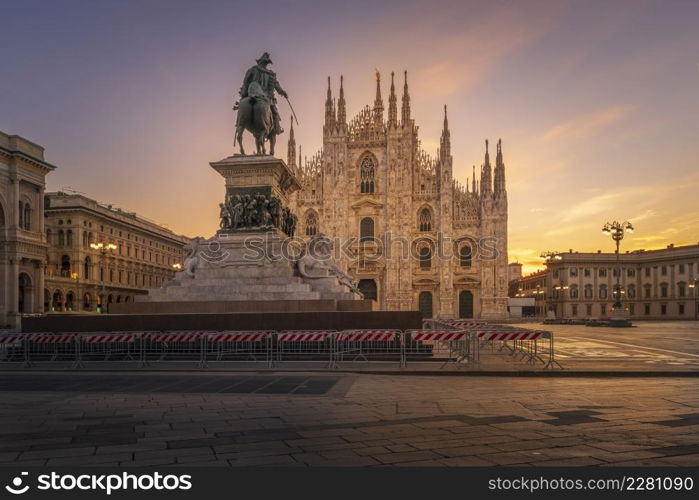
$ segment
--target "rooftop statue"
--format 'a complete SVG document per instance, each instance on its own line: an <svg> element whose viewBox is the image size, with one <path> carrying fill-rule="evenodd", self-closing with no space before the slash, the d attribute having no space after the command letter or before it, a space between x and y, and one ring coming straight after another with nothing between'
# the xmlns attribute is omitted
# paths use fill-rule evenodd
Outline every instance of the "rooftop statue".
<svg viewBox="0 0 699 500"><path fill-rule="evenodd" d="M254 136L258 155L266 154L265 140L270 142L270 155L274 155L274 149L277 135L283 133L276 101L275 92L279 94L288 100L288 95L280 85L275 72L267 67L272 63L269 53L265 52L246 73L239 93L241 98L235 105L233 109L238 111L236 122L236 131L234 141L240 145L240 154L245 155L242 139L244 130L248 130Z"/></svg>

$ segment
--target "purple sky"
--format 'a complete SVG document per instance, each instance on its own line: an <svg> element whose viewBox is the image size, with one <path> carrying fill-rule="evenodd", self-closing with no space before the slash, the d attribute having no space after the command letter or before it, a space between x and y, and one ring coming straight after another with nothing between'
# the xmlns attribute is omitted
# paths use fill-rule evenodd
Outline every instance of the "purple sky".
<svg viewBox="0 0 699 500"><path fill-rule="evenodd" d="M484 138L503 139L510 204L510 256L534 268L541 250L610 250L611 242L598 231L606 219L633 219L638 229L626 248L648 248L699 241L699 168L699 3L695 1L605 1L369 2L91 1L25 1L3 2L2 76L0 80L0 131L24 136L46 147L47 160L60 167L48 177L49 189L69 187L102 201L134 210L189 235L214 233L223 182L207 163L232 154L233 101L245 70L266 49L300 119L296 140L309 156L320 147L326 79L330 74L335 92L343 73L350 117L374 99L374 68L382 73L385 99L390 72L408 70L413 109L425 150L435 155L441 127L441 105L448 104L456 175L463 182L482 161ZM285 157L286 134L281 140L279 156ZM288 122L289 109L281 102L282 117Z"/></svg>

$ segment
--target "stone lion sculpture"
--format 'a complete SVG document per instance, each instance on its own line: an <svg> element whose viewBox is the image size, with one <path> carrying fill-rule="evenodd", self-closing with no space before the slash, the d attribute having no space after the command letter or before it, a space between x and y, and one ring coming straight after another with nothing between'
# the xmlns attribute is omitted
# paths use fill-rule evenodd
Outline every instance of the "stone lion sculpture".
<svg viewBox="0 0 699 500"><path fill-rule="evenodd" d="M333 243L331 239L322 233L313 236L304 249L302 254L297 263L297 268L299 273L303 278L312 280L315 279L333 277L337 279L340 284L347 287L353 292L363 296L352 277L341 269L335 262L332 256Z"/></svg>
<svg viewBox="0 0 699 500"><path fill-rule="evenodd" d="M199 237L195 237L192 241L184 246L185 251L189 251L188 255L185 259L183 265L183 271L184 275L194 279L196 270L199 264L199 252L200 246L204 238Z"/></svg>

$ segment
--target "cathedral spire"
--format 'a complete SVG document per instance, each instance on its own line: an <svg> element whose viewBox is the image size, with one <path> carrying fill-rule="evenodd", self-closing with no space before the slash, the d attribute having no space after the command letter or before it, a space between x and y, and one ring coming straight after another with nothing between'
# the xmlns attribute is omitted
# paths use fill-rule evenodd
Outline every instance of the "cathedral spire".
<svg viewBox="0 0 699 500"><path fill-rule="evenodd" d="M404 73L404 86L402 100L402 106L401 123L404 128L407 125L410 119L410 98L408 90L407 73L407 69Z"/></svg>
<svg viewBox="0 0 699 500"><path fill-rule="evenodd" d="M346 125L346 104L344 94L343 81L343 77L341 74L340 79L340 86L338 103L337 116L337 121L339 125Z"/></svg>
<svg viewBox="0 0 699 500"><path fill-rule="evenodd" d="M450 133L448 125L447 109L447 105L445 103L444 108L444 117L443 128L440 141L440 148L441 158L444 162L451 155L450 144Z"/></svg>
<svg viewBox="0 0 699 500"><path fill-rule="evenodd" d="M376 70L376 96L374 106L374 119L376 123L383 123L383 103L381 95L380 80L380 74L378 70Z"/></svg>
<svg viewBox="0 0 699 500"><path fill-rule="evenodd" d="M393 128L397 127L397 99L395 93L394 76L394 72L391 72L391 81L389 101L388 114L388 126Z"/></svg>
<svg viewBox="0 0 699 500"><path fill-rule="evenodd" d="M476 193L476 180L475 169L475 165L473 165L472 184L472 192L475 193Z"/></svg>
<svg viewBox="0 0 699 500"><path fill-rule="evenodd" d="M287 163L290 169L295 170L296 158L296 144L293 125L293 117L290 117L290 122L291 122L289 134L287 153Z"/></svg>
<svg viewBox="0 0 699 500"><path fill-rule="evenodd" d="M503 159L501 144L501 139L499 139L497 144L496 165L494 171L494 190L496 194L500 194L505 193L505 167Z"/></svg>
<svg viewBox="0 0 699 500"><path fill-rule="evenodd" d="M300 144L299 146L298 165L299 169L302 169L303 165L304 167L302 160L302 148Z"/></svg>
<svg viewBox="0 0 699 500"><path fill-rule="evenodd" d="M327 95L325 103L325 128L329 130L329 128L333 126L335 121L335 115L334 111L332 94L331 89L330 76L328 76L328 80Z"/></svg>
<svg viewBox="0 0 699 500"><path fill-rule="evenodd" d="M492 191L491 172L491 167L489 158L488 143L487 138L485 142L486 148L484 163L482 168L481 183L481 194L489 193Z"/></svg>

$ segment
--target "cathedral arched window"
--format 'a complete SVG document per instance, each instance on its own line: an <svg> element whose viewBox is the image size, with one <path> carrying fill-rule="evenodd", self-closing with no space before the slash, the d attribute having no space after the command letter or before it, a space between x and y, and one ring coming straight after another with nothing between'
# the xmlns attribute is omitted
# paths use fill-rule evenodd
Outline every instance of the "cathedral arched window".
<svg viewBox="0 0 699 500"><path fill-rule="evenodd" d="M318 219L317 215L314 211L310 211L307 215L305 221L305 232L307 236L313 236L317 234L318 230Z"/></svg>
<svg viewBox="0 0 699 500"><path fill-rule="evenodd" d="M472 251L471 246L465 245L460 248L459 253L459 259L460 267L466 268L470 268L472 265Z"/></svg>
<svg viewBox="0 0 699 500"><path fill-rule="evenodd" d="M420 210L419 216L418 227L419 231L426 232L432 231L432 215L431 210L427 207L425 207Z"/></svg>
<svg viewBox="0 0 699 500"><path fill-rule="evenodd" d="M369 241L374 239L374 220L370 217L366 217L360 220L360 241Z"/></svg>
<svg viewBox="0 0 699 500"><path fill-rule="evenodd" d="M375 165L371 156L367 155L363 159L360 166L360 191L362 194L369 193L374 193L375 189Z"/></svg>

